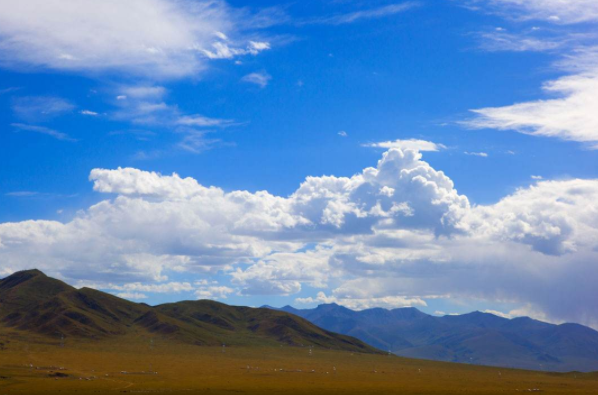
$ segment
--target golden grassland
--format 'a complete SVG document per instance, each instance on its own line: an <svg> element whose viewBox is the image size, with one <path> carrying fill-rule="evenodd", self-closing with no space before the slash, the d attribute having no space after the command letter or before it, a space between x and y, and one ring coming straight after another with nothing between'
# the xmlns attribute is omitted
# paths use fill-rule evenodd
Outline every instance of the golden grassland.
<svg viewBox="0 0 598 395"><path fill-rule="evenodd" d="M158 339L151 341L149 337L131 337L117 340L90 342L79 341L75 344L67 342L62 346L55 340L46 343L25 341L25 338L9 340L0 353L0 395L17 394L101 394L105 393L234 394L509 394L536 392L556 394L598 394L598 374L569 373L565 374L535 372L406 359L394 356L351 353L314 348L311 355L307 347L225 347L200 347L162 341Z"/></svg>

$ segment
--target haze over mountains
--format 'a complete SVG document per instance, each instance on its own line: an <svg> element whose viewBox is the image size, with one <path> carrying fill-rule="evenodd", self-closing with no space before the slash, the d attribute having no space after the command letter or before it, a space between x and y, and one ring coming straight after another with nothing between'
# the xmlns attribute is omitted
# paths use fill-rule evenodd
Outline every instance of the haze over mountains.
<svg viewBox="0 0 598 395"><path fill-rule="evenodd" d="M354 338L326 331L299 317L285 312L263 309L230 306L209 300L189 301L159 305L154 307L131 302L103 292L87 288L77 289L61 281L48 277L38 270L30 270L16 273L0 281L0 332L17 331L56 338L64 337L69 341L73 339L106 339L117 336L143 336L158 337L170 341L199 345L237 345L249 346L310 345L338 350L373 353L380 352Z"/></svg>
<svg viewBox="0 0 598 395"><path fill-rule="evenodd" d="M360 311L354 311L336 304L325 304L313 309L301 310L288 306L278 309L300 316L325 329L355 337L379 349L388 350L401 356L434 360L552 371L598 371L598 332L590 328L576 324L553 325L526 317L507 319L490 314L477 312L462 315L437 317L426 314L415 308L400 308L392 310L377 308Z"/></svg>

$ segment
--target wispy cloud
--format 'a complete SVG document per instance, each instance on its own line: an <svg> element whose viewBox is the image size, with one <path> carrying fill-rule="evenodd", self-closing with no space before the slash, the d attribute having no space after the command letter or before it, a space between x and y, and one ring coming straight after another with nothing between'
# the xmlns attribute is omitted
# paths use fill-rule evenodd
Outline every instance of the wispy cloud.
<svg viewBox="0 0 598 395"><path fill-rule="evenodd" d="M15 192L11 192L5 193L5 196L14 197L31 197L39 195L39 193L34 191L13 191Z"/></svg>
<svg viewBox="0 0 598 395"><path fill-rule="evenodd" d="M594 0L471 0L466 2L471 5L477 5L481 8L495 12L510 19L523 20L541 20L557 24L566 24L595 21L598 21L598 3Z"/></svg>
<svg viewBox="0 0 598 395"><path fill-rule="evenodd" d="M109 136L126 135L130 135L134 136L136 140L143 141L147 141L151 139L153 137L157 135L157 133L151 131L145 130L134 129L131 129L127 130L122 130L112 131L108 133Z"/></svg>
<svg viewBox="0 0 598 395"><path fill-rule="evenodd" d="M8 192L3 195L16 198L72 198L78 196L77 194L72 194L68 195L62 194L52 193L33 191L11 191L13 192Z"/></svg>
<svg viewBox="0 0 598 395"><path fill-rule="evenodd" d="M197 115L183 116L179 117L175 122L180 125L200 127L225 127L237 125L234 121L229 119L225 119L211 118L195 114Z"/></svg>
<svg viewBox="0 0 598 395"><path fill-rule="evenodd" d="M196 154L204 152L213 148L218 144L222 143L222 139L212 138L208 138L208 133L199 131L189 131L185 133L183 139L176 145L182 150Z"/></svg>
<svg viewBox="0 0 598 395"><path fill-rule="evenodd" d="M68 134L57 131L46 127L40 126L23 124L19 123L14 123L10 125L17 130L38 133L42 134L47 135L56 139L64 141L76 142L78 140L71 138Z"/></svg>
<svg viewBox="0 0 598 395"><path fill-rule="evenodd" d="M321 25L339 25L348 24L370 19L376 19L395 15L411 9L419 5L417 2L408 2L404 3L387 5L382 7L361 10L347 13L337 14L329 16L316 17L295 22L298 25L312 25L316 24Z"/></svg>
<svg viewBox="0 0 598 395"><path fill-rule="evenodd" d="M244 76L241 80L245 82L257 85L262 88L265 88L268 84L269 82L272 78L268 73L264 72L255 72Z"/></svg>
<svg viewBox="0 0 598 395"><path fill-rule="evenodd" d="M525 52L529 51L536 52L540 52L554 50L562 46L564 42L554 39L543 38L520 34L512 34L499 31L489 32L481 33L480 36L481 41L480 48L484 50L492 52L499 51Z"/></svg>
<svg viewBox="0 0 598 395"><path fill-rule="evenodd" d="M17 118L30 122L43 122L71 112L74 110L75 106L67 100L59 97L47 96L30 96L26 97L20 97L12 99L12 108L13 112Z"/></svg>
<svg viewBox="0 0 598 395"><path fill-rule="evenodd" d="M561 55L562 59L553 66L560 71L566 71L570 74L543 84L544 93L534 100L501 106L472 109L473 117L462 122L465 126L476 129L510 130L534 136L558 138L562 140L581 142L589 149L598 149L598 114L595 109L598 108L598 47L595 43L596 37L595 29L584 29L588 24L595 28L598 21L598 2L591 0L562 1L558 0L493 0L486 2L474 2L469 4L479 4L481 9L499 13L512 21L542 20L553 28L551 35L535 36L542 29L534 28L522 35L507 34L504 29L488 35L486 45L488 50L532 51L553 51Z"/></svg>
<svg viewBox="0 0 598 395"><path fill-rule="evenodd" d="M8 87L10 88L6 88L0 89L0 95L1 95L17 91L21 89L20 87Z"/></svg>
<svg viewBox="0 0 598 395"><path fill-rule="evenodd" d="M217 130L237 126L244 124L231 119L211 117L201 114L186 114L176 105L168 102L168 90L162 86L150 85L138 85L136 86L122 86L111 94L120 99L112 100L117 109L109 115L115 119L129 122L135 126L130 129L120 130L111 132L110 135L120 135L129 134L134 136L138 140L146 141L156 134L139 128L150 127L155 130L167 130L180 136L180 141L168 147L149 151L138 151L133 158L145 160L161 157L175 151L182 151L197 154L221 144L226 145L220 138L208 137Z"/></svg>

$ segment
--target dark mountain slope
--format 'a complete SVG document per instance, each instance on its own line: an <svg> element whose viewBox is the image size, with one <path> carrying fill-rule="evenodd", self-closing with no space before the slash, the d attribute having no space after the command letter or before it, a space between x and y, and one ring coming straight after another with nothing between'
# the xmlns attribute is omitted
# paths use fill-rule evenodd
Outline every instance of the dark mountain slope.
<svg viewBox="0 0 598 395"><path fill-rule="evenodd" d="M16 273L0 281L0 330L13 329L53 337L107 339L116 336L139 335L143 334L160 337L166 340L199 345L262 345L276 346L283 344L295 346L310 345L346 351L375 353L379 351L354 338L324 330L304 319L285 312L263 309L230 306L212 301L186 301L153 307L128 301L103 292L87 288L77 289L57 280L48 277L35 269Z"/></svg>
<svg viewBox="0 0 598 395"><path fill-rule="evenodd" d="M401 356L456 362L552 371L598 371L598 331L576 324L554 325L523 317L510 320L490 314L478 312L456 316L433 317L413 308L404 308L391 310L371 309L357 312L334 304L330 304L311 309L302 310L286 307L281 309L303 317L323 328L356 337L378 348L391 351Z"/></svg>

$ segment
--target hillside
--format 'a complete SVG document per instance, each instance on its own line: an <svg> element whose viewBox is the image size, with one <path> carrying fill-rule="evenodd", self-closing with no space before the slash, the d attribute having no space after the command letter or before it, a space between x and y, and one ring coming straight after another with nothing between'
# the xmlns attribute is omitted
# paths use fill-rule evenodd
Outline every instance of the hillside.
<svg viewBox="0 0 598 395"><path fill-rule="evenodd" d="M391 310L378 308L361 311L354 311L335 304L328 304L312 309L299 310L289 306L279 309L302 317L325 329L355 337L381 350L390 350L395 354L407 357L494 366L553 371L598 371L598 332L590 328L575 324L554 325L525 317L506 319L490 314L478 312L456 316L437 317L428 315L414 308L402 308Z"/></svg>
<svg viewBox="0 0 598 395"><path fill-rule="evenodd" d="M324 330L304 319L285 312L263 309L230 306L209 300L187 301L156 306L134 303L103 292L87 288L77 289L35 270L16 273L0 281L0 329L10 329L53 338L108 340L115 337L138 336L146 335L186 344L219 346L223 344L244 346L261 345L277 346L281 344L295 346L314 346L329 349L371 353L380 352L354 338Z"/></svg>

